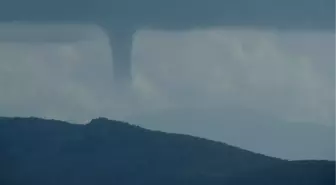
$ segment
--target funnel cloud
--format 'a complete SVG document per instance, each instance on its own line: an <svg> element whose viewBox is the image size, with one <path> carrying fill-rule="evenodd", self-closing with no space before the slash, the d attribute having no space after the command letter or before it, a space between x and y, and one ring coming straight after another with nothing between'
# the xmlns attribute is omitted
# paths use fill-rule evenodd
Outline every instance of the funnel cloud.
<svg viewBox="0 0 336 185"><path fill-rule="evenodd" d="M335 27L335 4L334 0L256 0L252 1L248 0L186 0L182 1L178 0L6 0L1 2L0 13L0 23L20 22L37 23L79 22L85 24L95 24L101 26L106 32L110 40L111 46L115 53L113 60L114 66L114 79L120 83L131 83L131 66L132 38L134 33L139 30L145 29L168 30L179 30L202 29L221 27L268 29L283 30L305 30L334 31Z"/></svg>

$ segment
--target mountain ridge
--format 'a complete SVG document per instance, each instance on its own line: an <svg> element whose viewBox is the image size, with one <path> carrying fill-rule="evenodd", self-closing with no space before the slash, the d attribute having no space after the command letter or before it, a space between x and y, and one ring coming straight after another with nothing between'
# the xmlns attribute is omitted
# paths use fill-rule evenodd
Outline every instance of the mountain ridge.
<svg viewBox="0 0 336 185"><path fill-rule="evenodd" d="M236 181L237 177L242 176L253 179L256 183L260 178L259 171L263 172L269 168L275 169L274 174L283 173L282 168L292 165L293 161L283 160L255 153L226 144L196 137L178 134L171 134L158 131L151 131L132 124L102 118L94 119L85 125L73 124L62 121L36 118L0 118L0 152L0 160L5 162L0 169L0 184L94 184L126 184L172 184L176 185L183 184L197 185L210 183L219 185L224 183L238 185L247 183ZM311 161L297 162L299 167L306 165L312 166L316 163L321 166L321 171L335 172L329 168L335 166L334 161ZM318 172L313 171L309 177L318 179L322 177ZM329 181L323 184L329 185L335 179L328 174ZM299 172L293 171L294 176ZM250 178L250 174L256 174Z"/></svg>
<svg viewBox="0 0 336 185"><path fill-rule="evenodd" d="M141 126L155 130L161 130L169 132L186 134L190 135L194 135L213 140L225 142L254 152L289 160L312 159L318 159L335 160L335 125L326 125L315 123L303 123L291 122L268 113L255 111L239 107L228 106L230 107L224 107L200 109L194 108L193 109L187 108L167 110L150 113L131 116L126 119L129 123L135 123Z"/></svg>

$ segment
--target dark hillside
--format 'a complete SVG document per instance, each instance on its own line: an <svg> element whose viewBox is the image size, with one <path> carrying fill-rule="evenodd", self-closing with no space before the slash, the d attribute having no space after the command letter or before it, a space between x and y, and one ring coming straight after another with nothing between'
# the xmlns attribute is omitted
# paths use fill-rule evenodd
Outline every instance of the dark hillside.
<svg viewBox="0 0 336 185"><path fill-rule="evenodd" d="M312 162L305 163L285 161L251 152L225 144L191 136L150 131L140 127L121 122L108 120L104 118L95 119L86 125L79 125L53 120L47 120L36 118L0 118L0 167L0 184L9 185L13 184L18 185L37 185L41 184L56 185L90 184L101 185L155 184L168 185L188 184L192 185L205 184L222 184L230 179L235 185L236 177L244 176L251 178L248 174L259 179L260 173L265 169L271 169L269 175L267 170L266 177L272 177L280 172L291 170L295 171L293 178L300 180L306 173L311 177L317 176L323 179L333 178L330 166L334 167L336 163ZM320 168L315 168L316 164Z"/></svg>

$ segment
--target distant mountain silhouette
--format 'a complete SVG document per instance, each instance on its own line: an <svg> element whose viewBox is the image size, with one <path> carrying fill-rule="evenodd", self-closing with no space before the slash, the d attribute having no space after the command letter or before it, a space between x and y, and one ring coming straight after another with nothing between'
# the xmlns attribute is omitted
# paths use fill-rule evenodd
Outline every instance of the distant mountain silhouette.
<svg viewBox="0 0 336 185"><path fill-rule="evenodd" d="M173 134L147 130L140 127L122 122L108 120L104 118L94 119L87 125L72 124L62 121L33 118L0 118L0 184L9 185L72 185L76 184L85 185L134 185L158 185L199 185L203 184L220 185L267 184L278 185L282 184L291 185L330 185L335 183L335 162L327 161L287 161L254 153L222 143L185 135Z"/></svg>

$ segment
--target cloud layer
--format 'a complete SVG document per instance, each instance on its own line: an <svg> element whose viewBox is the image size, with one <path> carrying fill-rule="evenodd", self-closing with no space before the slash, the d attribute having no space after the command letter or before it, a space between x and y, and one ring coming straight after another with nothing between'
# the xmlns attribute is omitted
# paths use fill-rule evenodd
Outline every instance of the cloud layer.
<svg viewBox="0 0 336 185"><path fill-rule="evenodd" d="M325 124L334 124L334 104L335 96L334 77L334 34L265 32L252 30L232 30L218 29L216 30L180 32L162 32L144 31L138 32L135 38L133 54L133 72L134 76L133 93L126 99L115 93L112 81L112 64L107 40L105 36L97 32L95 39L66 44L58 43L51 44L45 43L26 44L18 43L0 43L0 111L3 116L36 116L54 118L79 122L99 116L104 116L116 119L121 119L130 115L160 109L198 107L220 107L229 104L233 104L274 115L291 121L314 122Z"/></svg>

